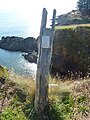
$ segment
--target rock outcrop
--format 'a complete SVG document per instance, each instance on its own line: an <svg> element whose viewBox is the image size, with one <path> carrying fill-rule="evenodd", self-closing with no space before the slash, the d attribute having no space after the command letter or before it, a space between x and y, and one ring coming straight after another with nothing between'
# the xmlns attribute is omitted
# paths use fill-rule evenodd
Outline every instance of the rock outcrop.
<svg viewBox="0 0 90 120"><path fill-rule="evenodd" d="M88 16L82 15L81 12L80 12L76 10L72 10L72 11L66 14L64 14L57 17L59 18L56 18L57 23L56 26L58 26L61 25L59 26L68 25L81 24L86 24L90 23L90 17Z"/></svg>
<svg viewBox="0 0 90 120"><path fill-rule="evenodd" d="M83 74L86 74L86 72L90 72L89 69L90 71L90 25L85 25L87 26L82 25L84 26L72 26L58 27L58 28L55 33L54 40L53 52L52 61L52 66L51 64L52 68L51 70L54 74L54 72L58 72L62 74L67 74L68 72L69 71L76 72L74 71L79 72L83 72Z"/></svg>
<svg viewBox="0 0 90 120"><path fill-rule="evenodd" d="M14 37L16 36L11 37L7 36L9 37L2 37L2 39L0 41L0 48L5 49L11 51L18 51L27 52L33 50L37 51L37 42L35 38L31 37L25 38L25 39L21 37Z"/></svg>
<svg viewBox="0 0 90 120"><path fill-rule="evenodd" d="M25 54L22 54L26 60L27 59L30 63L37 63L37 52L33 51L31 52L29 52Z"/></svg>

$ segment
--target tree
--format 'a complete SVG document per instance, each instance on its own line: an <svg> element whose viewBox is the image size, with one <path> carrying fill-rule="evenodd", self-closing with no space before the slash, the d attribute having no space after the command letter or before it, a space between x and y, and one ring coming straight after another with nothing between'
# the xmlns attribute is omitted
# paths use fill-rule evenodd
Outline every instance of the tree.
<svg viewBox="0 0 90 120"><path fill-rule="evenodd" d="M90 15L90 0L78 0L80 1L76 4L78 4L78 8L80 12L84 15Z"/></svg>

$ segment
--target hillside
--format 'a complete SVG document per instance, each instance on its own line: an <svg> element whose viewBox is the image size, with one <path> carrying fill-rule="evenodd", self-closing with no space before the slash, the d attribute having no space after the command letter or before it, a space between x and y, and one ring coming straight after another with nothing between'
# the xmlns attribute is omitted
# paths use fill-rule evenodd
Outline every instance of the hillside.
<svg viewBox="0 0 90 120"><path fill-rule="evenodd" d="M90 23L90 17L83 15L78 11L76 10L72 10L72 11L66 14L61 15L57 17L56 21L56 23L57 21L56 26L59 26L62 25L60 26L64 25L68 25L81 24L86 24Z"/></svg>
<svg viewBox="0 0 90 120"><path fill-rule="evenodd" d="M35 85L35 81L29 78L27 78L15 75L12 71L10 73L10 71L6 72L5 67L4 69L4 73L5 71L9 76L5 78L7 79L2 79L3 72L3 68L0 67L0 90L0 120L90 120L90 79L86 79L82 80L80 79L76 81L70 80L72 81L67 81L63 82L59 79L61 78L49 78L49 106L47 110L46 108L44 115L38 115L35 113L34 104ZM5 80L4 81L4 82L1 81Z"/></svg>

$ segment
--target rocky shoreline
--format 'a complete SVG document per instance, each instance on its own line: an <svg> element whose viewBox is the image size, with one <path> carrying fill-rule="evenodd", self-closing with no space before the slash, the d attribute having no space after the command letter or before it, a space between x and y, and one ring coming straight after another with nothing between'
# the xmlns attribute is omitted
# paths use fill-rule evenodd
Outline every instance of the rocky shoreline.
<svg viewBox="0 0 90 120"><path fill-rule="evenodd" d="M12 37L8 36L6 37L2 37L0 41L0 48L11 51L18 51L25 52L34 51L32 50L37 51L37 40L35 38L31 37L24 38L20 37L10 36Z"/></svg>
<svg viewBox="0 0 90 120"><path fill-rule="evenodd" d="M51 63L50 70L51 74L57 75L55 74L59 73L59 76L63 76L62 75L65 77L68 73L70 77L71 75L78 76L75 74L82 74L83 77L88 75L89 72L90 74L90 49L89 51L90 45L90 24L85 25L84 23L83 25L71 26L66 26L58 27L55 32L53 44L53 50ZM25 52L25 54L22 54L26 60L27 59L29 62L33 63L37 63L38 42L39 41L32 37L24 38L26 39L19 37L2 37L1 41L0 42L0 48L11 51L18 51Z"/></svg>
<svg viewBox="0 0 90 120"><path fill-rule="evenodd" d="M25 56L23 57L31 63L36 63L37 65L37 52L33 51L32 52L24 53L22 53L22 56Z"/></svg>
<svg viewBox="0 0 90 120"><path fill-rule="evenodd" d="M27 60L32 63L37 63L37 50L38 52L37 47L37 40L35 38L31 37L29 37L25 38L12 36L13 37L8 36L6 37L2 37L0 41L0 48L10 51L15 51L26 52L23 54L22 52L22 54L26 60Z"/></svg>

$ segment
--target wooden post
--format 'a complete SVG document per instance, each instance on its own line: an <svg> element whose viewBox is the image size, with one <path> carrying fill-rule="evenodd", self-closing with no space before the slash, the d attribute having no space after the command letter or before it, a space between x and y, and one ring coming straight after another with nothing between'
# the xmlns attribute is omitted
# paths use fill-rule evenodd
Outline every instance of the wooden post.
<svg viewBox="0 0 90 120"><path fill-rule="evenodd" d="M49 69L51 60L52 50L53 37L55 24L56 11L54 9L53 16L52 25L52 29L48 28L46 28L47 16L47 12L45 8L43 10L42 19L40 32L40 36L39 51L39 55L37 67L36 85L35 103L35 109L38 114L41 113L43 113L45 108L48 104L48 87L49 73Z"/></svg>

